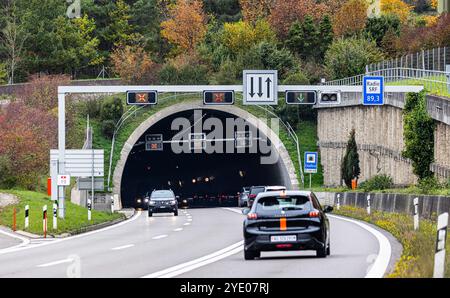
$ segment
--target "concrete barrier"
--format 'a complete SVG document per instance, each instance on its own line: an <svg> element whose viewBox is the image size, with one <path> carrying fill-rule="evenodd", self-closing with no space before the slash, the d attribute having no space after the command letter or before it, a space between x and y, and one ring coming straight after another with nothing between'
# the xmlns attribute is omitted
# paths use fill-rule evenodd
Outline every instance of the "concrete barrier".
<svg viewBox="0 0 450 298"><path fill-rule="evenodd" d="M374 210L390 212L403 213L413 215L414 213L414 206L413 202L415 197L419 197L419 213L420 217L429 219L445 212L450 212L450 196L420 195L401 194L379 193L370 193L371 201L371 209ZM315 193L322 205L335 205L337 201L337 195L340 194L340 202L341 206L353 206L361 208L367 208L367 196L369 193L357 192L343 192L339 193L327 192L318 192Z"/></svg>

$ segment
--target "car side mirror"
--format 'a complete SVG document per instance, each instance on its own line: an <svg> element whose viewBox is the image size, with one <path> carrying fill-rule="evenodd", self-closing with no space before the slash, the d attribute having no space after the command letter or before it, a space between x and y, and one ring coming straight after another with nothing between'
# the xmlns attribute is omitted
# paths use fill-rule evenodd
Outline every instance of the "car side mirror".
<svg viewBox="0 0 450 298"><path fill-rule="evenodd" d="M244 208L243 210L242 208L242 213L243 215L247 215L250 211L250 208Z"/></svg>
<svg viewBox="0 0 450 298"><path fill-rule="evenodd" d="M332 212L334 208L331 206L327 205L325 206L324 207L324 213L330 213Z"/></svg>

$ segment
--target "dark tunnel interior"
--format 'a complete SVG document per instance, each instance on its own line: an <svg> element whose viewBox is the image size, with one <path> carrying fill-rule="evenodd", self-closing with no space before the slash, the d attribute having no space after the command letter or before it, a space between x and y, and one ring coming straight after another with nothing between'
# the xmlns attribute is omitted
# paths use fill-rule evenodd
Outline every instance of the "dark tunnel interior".
<svg viewBox="0 0 450 298"><path fill-rule="evenodd" d="M220 205L225 202L232 205L237 204L237 194L243 186L262 185L287 185L283 173L284 167L280 158L275 164L261 164L260 159L261 155L260 151L250 153L249 147L245 149L246 153L215 153L209 154L203 151L199 153L190 152L177 154L173 152L170 143L164 143L162 151L145 151L145 134L163 134L164 141L170 140L180 131L171 129L172 121L179 117L188 118L191 125L198 125L199 121L194 116L194 109L174 114L161 120L147 130L138 141L130 153L123 172L121 187L122 207L136 207L136 199L155 189L172 189L176 195L183 199L189 199L195 204L206 197L210 200L209 205ZM201 123L212 117L220 119L225 127L225 118L237 119L237 116L221 111L209 109L197 110L197 114L202 116ZM229 198L224 201L218 199L224 197ZM253 141L255 147L258 141ZM207 134L211 131L203 130Z"/></svg>

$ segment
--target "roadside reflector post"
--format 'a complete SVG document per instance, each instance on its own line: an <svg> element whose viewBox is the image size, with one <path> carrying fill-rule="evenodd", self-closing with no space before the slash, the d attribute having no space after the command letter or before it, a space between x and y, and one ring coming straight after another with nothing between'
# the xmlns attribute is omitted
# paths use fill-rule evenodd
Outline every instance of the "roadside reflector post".
<svg viewBox="0 0 450 298"><path fill-rule="evenodd" d="M114 213L114 196L111 196L111 213Z"/></svg>
<svg viewBox="0 0 450 298"><path fill-rule="evenodd" d="M445 250L446 240L448 221L448 213L444 213L438 216L437 232L435 252L434 266L434 270L433 277L436 278L444 278L445 268Z"/></svg>
<svg viewBox="0 0 450 298"><path fill-rule="evenodd" d="M337 205L337 210L341 209L340 208L340 194L337 194L337 202L336 207Z"/></svg>
<svg viewBox="0 0 450 298"><path fill-rule="evenodd" d="M46 238L47 230L47 205L44 205L43 208L43 226L44 238Z"/></svg>
<svg viewBox="0 0 450 298"><path fill-rule="evenodd" d="M24 228L27 229L29 228L29 205L26 205L25 208L25 221Z"/></svg>
<svg viewBox="0 0 450 298"><path fill-rule="evenodd" d="M370 216L371 212L371 200L370 195L371 194L367 195L367 212Z"/></svg>
<svg viewBox="0 0 450 298"><path fill-rule="evenodd" d="M16 209L14 206L13 211L13 224L12 228L15 233L16 229Z"/></svg>
<svg viewBox="0 0 450 298"><path fill-rule="evenodd" d="M53 230L57 230L57 205L55 202L53 205Z"/></svg>
<svg viewBox="0 0 450 298"><path fill-rule="evenodd" d="M419 200L417 196L415 199L414 197L414 230L418 230L419 228L419 215L418 208Z"/></svg>
<svg viewBox="0 0 450 298"><path fill-rule="evenodd" d="M91 221L91 199L88 199L87 205L88 209L88 221Z"/></svg>

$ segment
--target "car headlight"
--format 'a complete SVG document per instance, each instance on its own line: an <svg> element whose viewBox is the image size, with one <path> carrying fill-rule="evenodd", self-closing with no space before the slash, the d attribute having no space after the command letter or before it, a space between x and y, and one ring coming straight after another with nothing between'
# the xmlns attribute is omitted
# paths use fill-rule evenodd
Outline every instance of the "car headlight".
<svg viewBox="0 0 450 298"><path fill-rule="evenodd" d="M150 200L149 203L149 205L155 205L155 201Z"/></svg>
<svg viewBox="0 0 450 298"><path fill-rule="evenodd" d="M171 201L171 205L175 205L177 203L176 200L172 200L174 201Z"/></svg>
<svg viewBox="0 0 450 298"><path fill-rule="evenodd" d="M187 203L187 200L183 200L183 203Z"/></svg>
<svg viewBox="0 0 450 298"><path fill-rule="evenodd" d="M142 202L141 199L137 199L137 203L141 203Z"/></svg>
<svg viewBox="0 0 450 298"><path fill-rule="evenodd" d="M148 203L149 201L149 199L147 198L143 200L145 201L143 202Z"/></svg>

